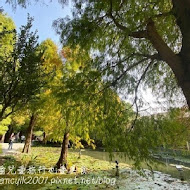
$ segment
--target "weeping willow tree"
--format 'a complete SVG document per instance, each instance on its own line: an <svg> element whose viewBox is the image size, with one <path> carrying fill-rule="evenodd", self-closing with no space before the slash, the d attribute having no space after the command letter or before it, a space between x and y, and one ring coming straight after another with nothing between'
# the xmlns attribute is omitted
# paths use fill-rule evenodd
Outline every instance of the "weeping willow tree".
<svg viewBox="0 0 190 190"><path fill-rule="evenodd" d="M190 83L189 74L188 57L189 47L188 43L189 25L188 26L190 4L187 0L183 1L174 0L152 1L136 1L132 0L128 1L116 1L109 0L105 1L74 1L73 18L59 19L53 23L57 31L63 44L75 46L79 44L81 47L93 52L93 56L96 61L97 68L105 73L105 78L110 82L112 86L117 86L120 90L125 87L125 94L133 93L136 100L138 95L137 91L141 86L151 88L163 96L176 94L180 87L186 99L188 106L190 96L189 87Z"/></svg>
<svg viewBox="0 0 190 190"><path fill-rule="evenodd" d="M107 147L108 142L107 135L110 136L111 132L109 128L117 128L117 125L125 129L127 125L129 126L130 118L133 112L130 106L120 100L116 92L112 89L107 89L101 91L104 84L99 71L91 67L91 59L88 53L78 47L74 49L67 47L62 50L65 61L62 70L62 75L55 77L50 86L50 89L43 94L45 104L43 108L41 109L39 125L43 127L48 139L54 141L62 142L60 157L55 167L60 168L63 164L67 164L68 146L70 139L74 143L76 147L81 148L83 147L81 140L85 140L88 144L94 148L96 143L91 135L94 131L100 138L104 139L103 144ZM113 150L113 146L112 149L106 149L109 151ZM115 142L113 138L111 142ZM117 138L119 138L118 134Z"/></svg>

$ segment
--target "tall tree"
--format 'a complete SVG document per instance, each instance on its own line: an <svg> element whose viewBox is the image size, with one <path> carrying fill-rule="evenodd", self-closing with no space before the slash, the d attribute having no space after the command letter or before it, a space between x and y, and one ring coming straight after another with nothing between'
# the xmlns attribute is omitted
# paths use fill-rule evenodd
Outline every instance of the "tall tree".
<svg viewBox="0 0 190 190"><path fill-rule="evenodd" d="M103 130L103 126L109 131L108 126L103 125L104 121L103 113L104 111L104 115L108 115L104 109L105 105L105 101L101 100L102 94L100 91L100 86L102 86L101 74L96 70L90 67L91 60L87 53L78 47L74 50L67 47L62 50L62 54L66 60L62 69L62 76L54 78L50 86L50 89L46 91L43 95L45 102L44 107L41 111L40 116L40 121L39 125L43 126L45 132L48 140L58 141L62 143L61 151L59 159L55 166L59 169L62 165L67 163L68 146L69 140L71 140L78 145L82 146L79 139L85 140L88 144L93 146L93 141L90 136L90 132L94 131ZM119 99L115 92L104 94L105 99L109 98L109 105L112 100L117 100L109 111L109 119L107 119L107 125L110 119L112 114L116 116L119 110L117 108L121 107L121 106L118 100ZM123 116L120 120L126 121ZM104 136L102 131L101 136L102 138ZM117 117L112 117L112 121Z"/></svg>
<svg viewBox="0 0 190 190"><path fill-rule="evenodd" d="M36 94L38 94L40 90L45 84L43 79L44 75L44 72L41 66L44 61L41 59L43 52L38 50L38 46L36 33L30 31L32 26L32 18L28 17L28 22L26 26L22 26L18 35L14 31L14 39L13 50L9 52L6 56L0 56L0 104L2 105L0 111L0 121L12 114L17 109L19 109L25 105L30 101L36 98ZM2 45L0 48L4 48Z"/></svg>
<svg viewBox="0 0 190 190"><path fill-rule="evenodd" d="M89 142L90 140L88 135L88 127L90 126L85 123L83 118L85 113L84 109L87 109L84 103L77 101L75 102L72 96L67 89L62 87L59 88L59 95L55 94L52 90L48 92L44 97L45 101L44 106L41 110L39 117L38 123L44 130L47 136L45 137L49 140L56 142L61 142L61 150L59 159L56 165L59 169L63 164L67 164L67 160L69 140L72 140L75 144L81 137ZM57 87L56 90L57 92Z"/></svg>
<svg viewBox="0 0 190 190"><path fill-rule="evenodd" d="M54 78L58 77L59 71L62 65L62 62L60 56L58 55L58 51L57 47L51 39L47 39L41 43L38 49L38 51L42 51L43 53L41 57L42 60L43 58L43 65L41 65L41 68L44 72L43 80L47 85L42 87L41 89L36 96L37 98L28 102L28 106L27 104L26 107L28 110L30 117L30 121L27 130L27 134L26 138L25 145L22 152L25 153L29 153L31 145L33 131L35 126L38 121L39 113L41 111L39 110L43 108L44 99L44 95L46 98L47 93L45 92L48 91L51 85L53 78Z"/></svg>
<svg viewBox="0 0 190 190"><path fill-rule="evenodd" d="M60 34L63 45L79 45L87 50L93 51L93 56L96 61L96 65L101 71L105 73L106 79L110 81L110 85L119 87L119 89L125 88L125 92L135 94L135 100L137 100L137 91L141 83L143 87L150 87L160 95L172 95L179 90L178 86L180 87L186 99L188 105L190 108L190 68L189 63L190 59L189 53L190 49L189 44L189 33L190 28L188 23L189 19L190 4L188 0L181 1L177 0L164 0L156 1L148 0L144 1L140 0L118 1L109 0L103 1L84 1L80 0L74 1L73 18L58 19L54 24L58 34Z"/></svg>

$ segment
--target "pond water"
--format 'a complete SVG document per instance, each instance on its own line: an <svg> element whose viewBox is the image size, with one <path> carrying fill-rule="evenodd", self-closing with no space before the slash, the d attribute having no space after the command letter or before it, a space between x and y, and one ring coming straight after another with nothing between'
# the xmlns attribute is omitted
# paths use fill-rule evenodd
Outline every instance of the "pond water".
<svg viewBox="0 0 190 190"><path fill-rule="evenodd" d="M154 171L158 171L162 172L166 174L170 174L172 177L181 179L181 175L180 172L176 169L177 168L170 165L171 164L175 164L168 160L168 159L164 161L162 160L158 161L160 162L155 162L155 164L151 164L152 168ZM108 152L100 151L87 150L83 150L82 153L83 155L87 155L93 157L93 158L102 160L111 161L110 157ZM125 163L131 165L133 164L133 161L129 160L128 158L122 157L121 156L119 153L114 153L114 157L112 159L113 163L116 159L119 163ZM186 181L190 181L190 168L188 169L184 169L182 173L183 176ZM142 163L142 167L145 169L149 169L147 165L144 163Z"/></svg>

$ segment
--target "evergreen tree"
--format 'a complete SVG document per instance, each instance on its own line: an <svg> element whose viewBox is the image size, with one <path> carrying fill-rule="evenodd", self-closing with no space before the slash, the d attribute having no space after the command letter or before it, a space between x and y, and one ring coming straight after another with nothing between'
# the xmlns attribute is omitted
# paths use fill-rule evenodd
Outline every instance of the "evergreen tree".
<svg viewBox="0 0 190 190"><path fill-rule="evenodd" d="M9 52L8 51L6 56L0 56L0 104L2 105L0 111L0 121L6 118L18 109L19 109L26 105L30 101L36 98L36 93L37 95L45 84L43 78L45 74L41 66L43 62L42 57L43 52L38 50L38 46L36 33L30 31L32 26L32 18L28 17L28 22L26 26L22 26L19 34L15 33L13 39L14 39L13 50ZM3 46L0 46L1 50L3 49Z"/></svg>

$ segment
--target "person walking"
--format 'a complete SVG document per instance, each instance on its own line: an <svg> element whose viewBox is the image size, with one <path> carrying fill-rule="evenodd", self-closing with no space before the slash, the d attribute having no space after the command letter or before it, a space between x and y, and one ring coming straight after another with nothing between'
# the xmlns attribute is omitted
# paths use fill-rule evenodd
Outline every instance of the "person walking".
<svg viewBox="0 0 190 190"><path fill-rule="evenodd" d="M12 149L13 143L13 138L11 137L9 141L9 145L8 149Z"/></svg>

